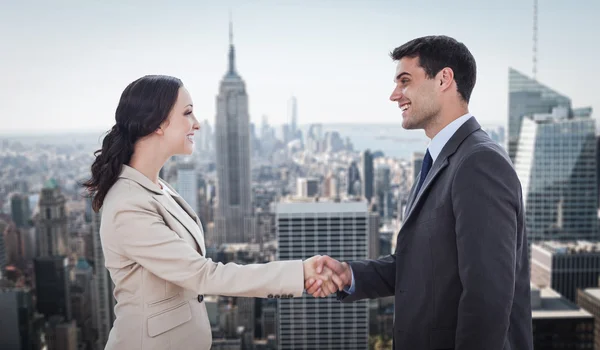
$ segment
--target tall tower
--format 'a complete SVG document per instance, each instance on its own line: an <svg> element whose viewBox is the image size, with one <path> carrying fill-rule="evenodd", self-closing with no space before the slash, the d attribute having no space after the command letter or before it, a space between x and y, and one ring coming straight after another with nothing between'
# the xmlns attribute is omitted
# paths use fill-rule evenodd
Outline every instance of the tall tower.
<svg viewBox="0 0 600 350"><path fill-rule="evenodd" d="M245 83L238 74L235 67L235 49L233 43L233 35L231 20L229 38L230 42L228 71L224 76L220 84L219 94L216 99L216 112L215 131L217 175L218 179L217 192L217 213L215 221L216 231L215 239L216 243L236 243L249 241L253 236L251 187L250 160L250 132L248 106L248 96L246 92Z"/></svg>
<svg viewBox="0 0 600 350"><path fill-rule="evenodd" d="M512 68L509 68L508 127L508 150L509 156L514 164L521 132L521 127L524 117L532 115L536 113L551 113L555 107L559 107L571 108L571 99L540 83L536 80L528 77Z"/></svg>
<svg viewBox="0 0 600 350"><path fill-rule="evenodd" d="M592 108L571 109L556 107L551 114L536 114L526 117L523 121L515 162L515 168L523 190L523 198L525 213L525 224L529 243L545 240L567 241L572 240L598 240L598 205L596 173L597 160L595 131L596 125L595 119L591 117Z"/></svg>
<svg viewBox="0 0 600 350"><path fill-rule="evenodd" d="M295 96L292 96L289 101L288 110L288 112L290 120L290 133L293 139L296 135L297 125L297 100Z"/></svg>
<svg viewBox="0 0 600 350"><path fill-rule="evenodd" d="M368 204L371 200L373 196L374 178L373 157L371 151L367 149L361 153L361 178L363 182L362 187L362 196L366 198Z"/></svg>
<svg viewBox="0 0 600 350"><path fill-rule="evenodd" d="M68 241L67 218L65 208L66 198L61 193L57 183L53 178L47 182L42 190L39 202L39 212L36 218L37 248L37 256L43 257L46 256L67 256L69 245Z"/></svg>
<svg viewBox="0 0 600 350"><path fill-rule="evenodd" d="M188 203L195 213L198 213L198 188L197 177L195 167L195 163L191 160L186 160L178 163L177 168L177 190L184 200Z"/></svg>
<svg viewBox="0 0 600 350"><path fill-rule="evenodd" d="M96 349L103 349L107 342L111 327L115 319L114 308L116 301L113 295L114 286L105 265L104 255L102 249L100 234L100 230L101 214L93 212L92 217L91 227L93 239L94 262L95 276L93 283L95 304L94 310L96 319L97 331L98 336Z"/></svg>
<svg viewBox="0 0 600 350"><path fill-rule="evenodd" d="M369 258L369 234L374 228L369 225L375 225L377 221L372 221L365 200L336 202L319 200L318 202L304 198L295 198L276 203L277 237L278 247L277 260L305 259L316 254L326 254L341 261L349 261ZM278 330L279 349L335 349L360 350L368 348L369 319L368 304L366 300L345 304L336 300L335 295L321 299L306 295L301 298L276 299L279 313Z"/></svg>

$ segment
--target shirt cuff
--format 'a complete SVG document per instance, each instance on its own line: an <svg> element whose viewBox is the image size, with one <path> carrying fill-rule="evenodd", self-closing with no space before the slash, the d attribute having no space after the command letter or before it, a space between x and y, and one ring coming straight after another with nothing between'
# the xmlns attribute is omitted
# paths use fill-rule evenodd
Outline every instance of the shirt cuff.
<svg viewBox="0 0 600 350"><path fill-rule="evenodd" d="M355 281L353 272L351 267L349 265L350 271L351 269L351 273L352 279L351 284L349 288L344 288L344 292L345 292L348 294L353 294L355 291Z"/></svg>

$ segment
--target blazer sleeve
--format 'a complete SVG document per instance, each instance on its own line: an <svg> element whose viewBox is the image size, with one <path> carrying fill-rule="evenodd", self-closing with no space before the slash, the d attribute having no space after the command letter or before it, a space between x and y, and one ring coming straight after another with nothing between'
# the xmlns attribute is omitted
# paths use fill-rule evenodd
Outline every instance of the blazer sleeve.
<svg viewBox="0 0 600 350"><path fill-rule="evenodd" d="M487 148L482 148L464 158L460 165L452 184L452 198L456 221L455 223L459 276L463 288L458 307L455 349L479 349L484 343L486 349L504 349L509 326L509 319L514 295L517 242L517 223L521 200L519 180L510 161L498 151Z"/></svg>
<svg viewBox="0 0 600 350"><path fill-rule="evenodd" d="M137 263L154 274L163 279L200 294L266 298L270 294L283 295L297 297L302 296L304 286L303 265L301 260L271 262L263 264L240 265L232 263L224 264L215 262L201 255L166 225L162 217L153 206L153 202L126 201L112 214L102 220L112 220L111 225L113 229L106 232L105 247Z"/></svg>

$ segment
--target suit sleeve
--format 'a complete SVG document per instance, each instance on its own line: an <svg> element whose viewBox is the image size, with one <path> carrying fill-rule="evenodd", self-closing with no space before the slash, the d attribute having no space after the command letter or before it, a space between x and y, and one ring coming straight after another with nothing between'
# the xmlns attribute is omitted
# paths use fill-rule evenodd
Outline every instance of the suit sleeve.
<svg viewBox="0 0 600 350"><path fill-rule="evenodd" d="M459 277L463 287L463 291L459 302L455 346L455 350L480 349L483 343L488 350L503 349L509 326L510 312L514 294L517 241L517 219L521 205L520 184L512 165L499 151L488 149L479 149L464 159L455 176L452 187L452 199L456 223L455 231L458 256Z"/></svg>
<svg viewBox="0 0 600 350"><path fill-rule="evenodd" d="M393 254L376 260L366 260L351 262L350 265L354 276L355 284L355 290L351 295L343 291L338 292L338 299L343 302L351 302L367 298L372 299L385 297L394 295L395 285L396 257Z"/></svg>
<svg viewBox="0 0 600 350"><path fill-rule="evenodd" d="M120 210L104 219L112 219L113 230L107 234L105 247L137 263L159 277L163 279L200 294L265 298L270 294L302 296L304 286L303 265L301 260L272 262L264 264L239 265L232 263L224 264L214 262L200 254L189 244L168 227L151 203L143 204L136 202L122 205Z"/></svg>

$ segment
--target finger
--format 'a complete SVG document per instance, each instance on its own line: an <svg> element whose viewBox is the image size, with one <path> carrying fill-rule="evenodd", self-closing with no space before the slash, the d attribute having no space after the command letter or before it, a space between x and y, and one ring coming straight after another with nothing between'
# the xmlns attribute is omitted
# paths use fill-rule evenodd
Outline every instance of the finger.
<svg viewBox="0 0 600 350"><path fill-rule="evenodd" d="M307 289L307 293L312 294L316 293L317 290L319 290L322 284L322 282L321 280L317 280Z"/></svg>
<svg viewBox="0 0 600 350"><path fill-rule="evenodd" d="M334 293L336 290L335 285L330 281L329 281L325 283L324 284L321 288L324 292L325 296L327 296Z"/></svg>
<svg viewBox="0 0 600 350"><path fill-rule="evenodd" d="M323 269L323 265L325 264L325 258L326 257L322 256L318 258L316 262L316 273L320 275Z"/></svg>
<svg viewBox="0 0 600 350"><path fill-rule="evenodd" d="M315 280L311 278L311 279L305 281L304 289L307 290L314 284Z"/></svg>
<svg viewBox="0 0 600 350"><path fill-rule="evenodd" d="M322 292L323 291L319 288L316 292L312 294L314 296L312 297L319 298Z"/></svg>
<svg viewBox="0 0 600 350"><path fill-rule="evenodd" d="M343 290L345 286L343 281L342 280L337 274L333 274L331 277L332 281L334 282L340 292L341 291Z"/></svg>

